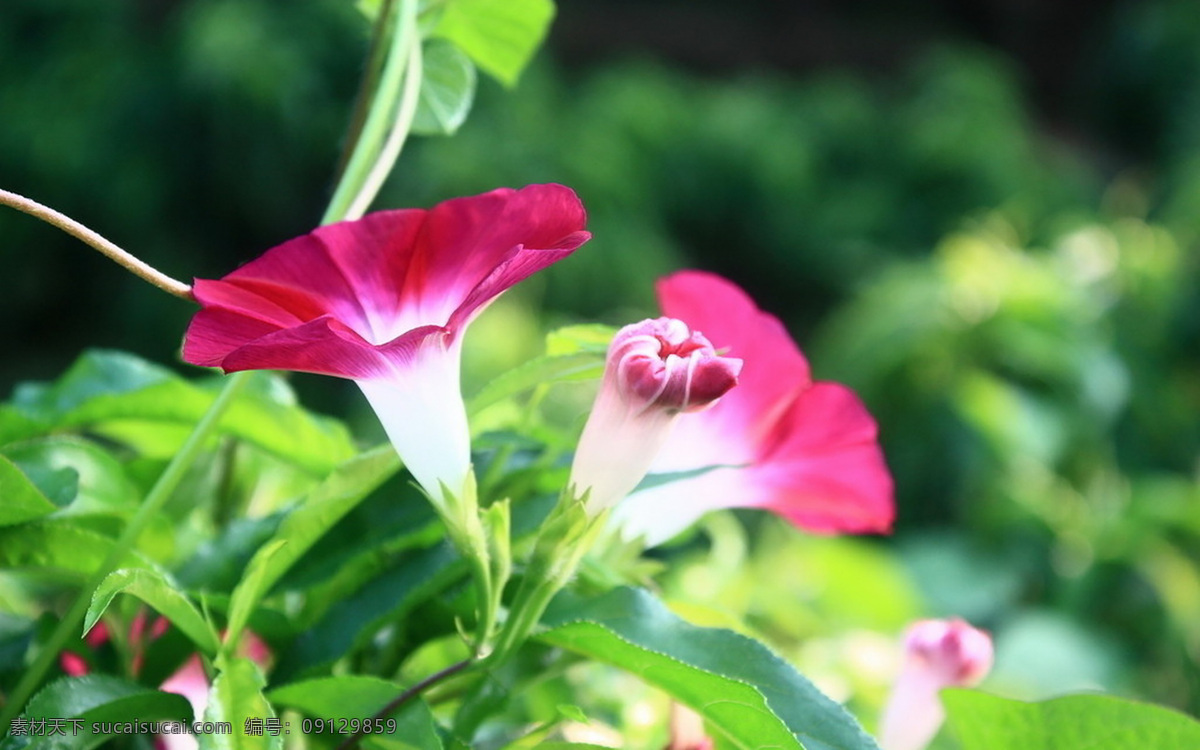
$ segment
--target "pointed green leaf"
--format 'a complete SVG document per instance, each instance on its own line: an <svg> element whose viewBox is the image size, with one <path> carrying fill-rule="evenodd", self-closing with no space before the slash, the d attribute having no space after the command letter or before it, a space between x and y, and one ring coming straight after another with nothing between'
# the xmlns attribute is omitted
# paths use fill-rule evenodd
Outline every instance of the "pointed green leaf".
<svg viewBox="0 0 1200 750"><path fill-rule="evenodd" d="M140 498L138 490L128 478L123 465L109 453L92 442L69 436L51 436L5 446L3 451L53 502L63 507L58 515L105 515L127 517L137 510Z"/></svg>
<svg viewBox="0 0 1200 750"><path fill-rule="evenodd" d="M548 333L546 337L546 355L557 356L581 353L592 353L604 358L617 329L603 324L579 324L561 327Z"/></svg>
<svg viewBox="0 0 1200 750"><path fill-rule="evenodd" d="M204 720L214 722L229 722L233 731L229 734L208 734L198 735L200 750L279 750L283 745L283 731L276 737L265 731L261 735L255 734L247 720L263 720L277 717L273 708L262 692L265 681L257 665L248 658L236 658L225 661L210 689ZM248 728L252 729L252 733L246 733Z"/></svg>
<svg viewBox="0 0 1200 750"><path fill-rule="evenodd" d="M482 69L505 85L512 86L541 43L555 14L555 6L552 0L448 0L442 15L433 31L434 35L452 41Z"/></svg>
<svg viewBox="0 0 1200 750"><path fill-rule="evenodd" d="M54 513L58 508L21 469L5 456L0 457L0 526L8 526L29 521Z"/></svg>
<svg viewBox="0 0 1200 750"><path fill-rule="evenodd" d="M88 675L83 677L63 678L52 683L32 698L23 714L13 722L13 730L22 722L44 721L42 734L27 733L23 738L31 741L23 747L33 750L40 748L59 750L89 750L116 736L132 734L137 727L129 726L128 722L191 721L193 716L191 706L183 696L162 692L106 675ZM51 725L60 726L61 720L62 733L46 734ZM1 747L8 748L16 736L11 736ZM114 722L125 726L113 727ZM11 747L20 745L13 741Z"/></svg>
<svg viewBox="0 0 1200 750"><path fill-rule="evenodd" d="M369 676L344 675L298 682L272 690L269 694L270 700L277 705L294 709L318 719L366 718L374 715L403 691L404 686ZM434 718L425 702L419 699L407 704L404 709L390 717L395 720L394 731L374 732L367 736L371 744L410 750L442 750L443 746L436 731ZM385 720L384 729L390 726Z"/></svg>
<svg viewBox="0 0 1200 750"><path fill-rule="evenodd" d="M251 560L242 579L232 593L229 606L227 628L225 636L226 651L236 649L241 633L254 609L270 586L269 570L272 560L288 543L286 539L275 538L263 545Z"/></svg>
<svg viewBox="0 0 1200 750"><path fill-rule="evenodd" d="M541 356L528 361L498 376L483 387L468 403L468 414L474 414L495 403L542 384L599 378L604 372L604 356L591 353L579 353L561 356Z"/></svg>
<svg viewBox="0 0 1200 750"><path fill-rule="evenodd" d="M663 690L702 715L711 727L724 733L733 746L750 750L769 747L814 750L877 750L877 746L845 709L821 693L797 671L761 643L729 630L696 627L682 621L648 592L621 587L592 600L565 593L556 598L541 621L547 628L537 639L625 669Z"/></svg>
<svg viewBox="0 0 1200 750"><path fill-rule="evenodd" d="M397 559L336 604L327 608L319 618L299 636L293 648L280 656L276 674L296 674L312 667L327 664L364 645L385 623L397 621L416 606L464 575L467 566L447 541L428 549L410 552Z"/></svg>
<svg viewBox="0 0 1200 750"><path fill-rule="evenodd" d="M0 569L28 569L64 574L71 578L85 579L97 570L114 546L113 540L93 531L77 526L74 521L53 519L0 529ZM126 567L156 567L132 549L123 563Z"/></svg>
<svg viewBox="0 0 1200 750"><path fill-rule="evenodd" d="M467 57L453 44L445 40L433 39L423 45L423 72L418 104L411 129L414 133L426 135L450 135L456 132L465 120L473 103L476 85L475 67Z"/></svg>
<svg viewBox="0 0 1200 750"><path fill-rule="evenodd" d="M1006 699L975 691L963 690L947 690L942 693L950 728L958 738L964 750L1146 750L1193 750L1200 747L1200 722L1186 715L1164 707L1099 694L1066 696L1033 703Z"/></svg>
<svg viewBox="0 0 1200 750"><path fill-rule="evenodd" d="M235 642L250 613L260 600L289 568L344 516L399 468L399 460L392 445L386 444L343 463L305 498L282 522L272 539L257 552L247 568L247 572L233 593L230 608L228 642Z"/></svg>
<svg viewBox="0 0 1200 750"><path fill-rule="evenodd" d="M51 384L25 384L18 388L14 403L30 432L9 438L28 437L56 428L83 428L119 439L144 435L146 424L182 428L153 431L158 440L139 439L135 447L159 458L171 455L215 399L215 390L191 383L168 370L125 353L99 350L84 353L63 376ZM293 392L280 377L269 373L254 373L249 387L230 408L221 423L220 431L244 439L283 459L317 474L324 474L355 452L347 428L335 420L311 415L297 405Z"/></svg>
<svg viewBox="0 0 1200 750"><path fill-rule="evenodd" d="M218 645L216 634L201 613L190 600L166 574L146 569L120 569L108 575L96 589L86 616L83 629L85 633L94 626L117 594L124 593L136 596L169 620L193 641L208 656L215 655Z"/></svg>

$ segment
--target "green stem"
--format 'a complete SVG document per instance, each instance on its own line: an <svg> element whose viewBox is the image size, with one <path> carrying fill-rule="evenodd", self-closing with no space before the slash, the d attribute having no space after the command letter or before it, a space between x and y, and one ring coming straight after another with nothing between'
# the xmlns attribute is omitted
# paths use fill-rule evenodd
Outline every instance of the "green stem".
<svg viewBox="0 0 1200 750"><path fill-rule="evenodd" d="M397 107L405 87L406 73L411 55L410 47L418 45L415 0L401 0L400 10L392 28L390 51L363 127L354 144L349 159L322 221L323 225L338 220L359 218L362 212L354 213L353 208L361 204L367 180L378 161L389 133L400 125L396 123Z"/></svg>
<svg viewBox="0 0 1200 750"><path fill-rule="evenodd" d="M396 0L383 0L371 34L371 39L367 53L365 71L356 96L353 112L343 148L337 167L337 179L335 185L341 182L354 148L359 141L367 117L375 98L381 74L387 59L391 41L391 37L388 33L394 20Z"/></svg>
<svg viewBox="0 0 1200 750"><path fill-rule="evenodd" d="M106 577L130 554L143 531L172 495L203 448L206 441L216 429L222 416L245 384L249 373L238 373L228 378L223 388L183 445L160 476L143 502L115 542L109 554L88 580L71 606L14 689L0 719L0 736L7 732L10 722L24 707L26 702L43 679L64 646L80 626L90 604L93 593Z"/></svg>
<svg viewBox="0 0 1200 750"><path fill-rule="evenodd" d="M373 726L376 720L383 719L394 713L408 702L420 696L422 692L471 667L476 662L472 659L467 659L456 663L428 677L407 689L377 712L371 717L372 721L363 723L363 728L346 738L342 743L338 745L337 750L351 750L366 733L368 727Z"/></svg>
<svg viewBox="0 0 1200 750"><path fill-rule="evenodd" d="M417 110L423 73L423 64L421 46L415 40L415 30L408 44L409 52L403 92L397 113L395 123L375 163L365 178L363 186L349 208L349 215L356 216L364 214L376 196L390 173L405 143Z"/></svg>

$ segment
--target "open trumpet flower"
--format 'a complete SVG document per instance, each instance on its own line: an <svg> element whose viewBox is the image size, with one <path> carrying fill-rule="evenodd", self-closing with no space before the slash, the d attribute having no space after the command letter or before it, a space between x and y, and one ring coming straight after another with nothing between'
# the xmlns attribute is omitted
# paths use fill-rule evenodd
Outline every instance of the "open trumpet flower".
<svg viewBox="0 0 1200 750"><path fill-rule="evenodd" d="M893 483L879 446L875 421L852 390L833 382L813 382L807 361L778 319L764 312L736 285L711 273L683 271L661 280L656 288L663 314L680 320L705 337L721 353L744 361L737 386L709 409L681 416L650 467L651 474L675 474L677 479L637 492L616 508L615 519L626 539L643 538L649 545L660 543L686 528L709 510L751 506L770 510L802 528L819 533L889 531L894 518Z"/></svg>
<svg viewBox="0 0 1200 750"><path fill-rule="evenodd" d="M405 209L376 212L357 220L326 225L276 247L219 280L196 280L192 293L202 306L187 331L182 355L188 363L222 368L226 372L254 369L283 369L331 375L354 380L365 394L406 466L437 505L445 504L443 487L456 494L463 490L470 467L468 426L459 384L462 337L467 326L499 293L568 255L589 239L584 208L573 190L552 184L507 189L446 201L429 210Z"/></svg>

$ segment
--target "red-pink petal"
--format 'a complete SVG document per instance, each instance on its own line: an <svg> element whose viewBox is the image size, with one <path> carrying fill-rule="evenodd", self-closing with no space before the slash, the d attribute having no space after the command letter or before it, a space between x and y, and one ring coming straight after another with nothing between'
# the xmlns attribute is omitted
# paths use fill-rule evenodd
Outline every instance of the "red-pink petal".
<svg viewBox="0 0 1200 750"><path fill-rule="evenodd" d="M721 276L697 271L682 271L660 280L656 286L663 315L684 321L693 330L703 334L721 353L743 360L744 365L739 377L739 386L731 391L713 408L692 418L689 423L709 422L709 433L721 433L723 440L752 444L760 442L790 403L797 391L812 383L808 363L780 321L774 316L761 311L744 291ZM690 429L690 425L681 425L681 429Z"/></svg>
<svg viewBox="0 0 1200 750"><path fill-rule="evenodd" d="M761 463L746 471L746 482L756 487L759 505L775 512L808 531L823 533L850 532L889 532L894 519L893 482L877 440L877 424L851 389L836 383L821 382L802 392L775 427Z"/></svg>
<svg viewBox="0 0 1200 750"><path fill-rule="evenodd" d="M219 280L197 280L192 292L203 308L189 326L183 352L185 361L232 371L246 369L290 369L358 379L378 377L408 363L427 335L456 337L475 314L509 286L572 252L590 237L583 229L586 217L577 195L560 185L534 185L519 190L501 189L483 195L446 201L430 210L382 211L356 220L329 225L284 243Z"/></svg>
<svg viewBox="0 0 1200 750"><path fill-rule="evenodd" d="M469 297L472 310L530 274L553 263L586 242L590 235L584 231L586 214L575 192L561 185L529 185L519 190L503 188L478 196L448 200L431 209L419 236L410 272L404 284L405 297L419 297L427 306L440 300L455 299L459 301L445 314L450 313ZM486 296L475 291L482 285L486 290ZM449 319L443 319L429 323L446 324Z"/></svg>

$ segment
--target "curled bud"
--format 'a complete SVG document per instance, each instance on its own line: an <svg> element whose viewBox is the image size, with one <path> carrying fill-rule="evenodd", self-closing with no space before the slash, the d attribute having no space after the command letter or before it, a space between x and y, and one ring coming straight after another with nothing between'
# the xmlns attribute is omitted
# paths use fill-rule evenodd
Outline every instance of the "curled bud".
<svg viewBox="0 0 1200 750"><path fill-rule="evenodd" d="M938 693L941 689L951 687L969 687L978 684L990 670L993 662L993 645L989 635L960 619L920 621L911 625L905 636L905 661L885 708L880 729L880 744L883 750L919 750L927 746L936 734L944 718L944 712Z"/></svg>
<svg viewBox="0 0 1200 750"><path fill-rule="evenodd" d="M602 385L578 446L570 477L577 497L588 491L588 510L594 514L617 503L639 484L678 415L707 408L736 384L743 361L719 355L702 333L691 331L682 321L661 317L626 326L617 333L609 347Z"/></svg>

